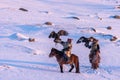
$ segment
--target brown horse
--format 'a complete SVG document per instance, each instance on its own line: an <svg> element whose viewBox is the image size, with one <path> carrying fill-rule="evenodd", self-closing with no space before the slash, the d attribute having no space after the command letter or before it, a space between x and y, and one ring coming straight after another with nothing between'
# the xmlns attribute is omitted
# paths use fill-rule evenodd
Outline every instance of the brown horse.
<svg viewBox="0 0 120 80"><path fill-rule="evenodd" d="M89 59L92 67L90 68L94 69L97 69L99 66L100 61L100 57L99 53L100 55L99 51L97 51L89 55Z"/></svg>
<svg viewBox="0 0 120 80"><path fill-rule="evenodd" d="M79 68L79 60L78 56L74 55L76 54L71 54L71 56L69 60L69 61L66 62L64 59L63 55L64 53L63 52L58 50L54 48L52 48L50 53L49 56L50 57L51 57L55 56L60 67L60 70L62 74L63 72L63 64L70 64L71 67L69 71L70 73L73 69L75 64L76 69L76 73L80 73Z"/></svg>

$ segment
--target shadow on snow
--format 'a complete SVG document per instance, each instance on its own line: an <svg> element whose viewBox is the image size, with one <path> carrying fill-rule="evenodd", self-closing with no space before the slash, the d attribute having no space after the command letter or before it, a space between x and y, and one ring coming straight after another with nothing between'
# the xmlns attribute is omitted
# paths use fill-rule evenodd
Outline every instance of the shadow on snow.
<svg viewBox="0 0 120 80"><path fill-rule="evenodd" d="M57 64L48 63L40 62L35 62L27 61L13 60L6 60L0 59L0 63L3 64L4 64L15 67L20 68L34 70L38 70L47 71L54 72L58 72L57 70L53 70L48 68L43 67L45 68L41 68L38 66L36 65L40 65L50 67L57 67ZM29 64L30 64L30 65L29 66Z"/></svg>

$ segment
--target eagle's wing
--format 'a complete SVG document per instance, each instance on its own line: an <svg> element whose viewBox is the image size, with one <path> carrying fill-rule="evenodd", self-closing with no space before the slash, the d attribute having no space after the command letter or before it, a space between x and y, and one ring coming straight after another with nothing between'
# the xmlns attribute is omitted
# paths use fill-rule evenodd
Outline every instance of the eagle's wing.
<svg viewBox="0 0 120 80"><path fill-rule="evenodd" d="M60 36L68 36L69 33L68 32L64 30L60 30L60 32L59 30L57 34Z"/></svg>
<svg viewBox="0 0 120 80"><path fill-rule="evenodd" d="M55 33L56 35L55 31L52 31L49 35L48 37L51 38L55 38Z"/></svg>

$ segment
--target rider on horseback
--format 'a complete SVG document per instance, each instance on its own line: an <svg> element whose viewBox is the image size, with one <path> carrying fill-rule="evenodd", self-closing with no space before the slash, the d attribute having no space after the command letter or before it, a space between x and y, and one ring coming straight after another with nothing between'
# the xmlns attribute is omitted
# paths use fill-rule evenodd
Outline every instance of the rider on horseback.
<svg viewBox="0 0 120 80"><path fill-rule="evenodd" d="M91 48L89 56L90 56L90 64L91 62L92 56L98 51L100 54L100 48L98 42L98 40L97 39L93 39L92 43L90 47Z"/></svg>
<svg viewBox="0 0 120 80"><path fill-rule="evenodd" d="M65 42L63 41L60 42L60 43L63 47L62 52L63 50L65 61L68 61L69 57L70 59L72 46L71 42L72 44L72 39L67 38L69 39Z"/></svg>

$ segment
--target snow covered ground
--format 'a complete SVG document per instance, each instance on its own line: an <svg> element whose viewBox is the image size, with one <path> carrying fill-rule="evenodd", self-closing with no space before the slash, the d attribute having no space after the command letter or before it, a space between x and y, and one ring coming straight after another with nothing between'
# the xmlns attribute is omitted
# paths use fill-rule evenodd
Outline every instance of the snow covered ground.
<svg viewBox="0 0 120 80"><path fill-rule="evenodd" d="M120 19L116 19L112 16L119 15L120 17L120 4L120 0L65 0L28 0L1 0L0 3L0 59L0 80L119 80L120 78L120 33L119 35L120 30L119 25L120 27ZM58 31L62 29L65 30L69 32L69 36L64 36L63 35L62 40L66 41L68 37L73 39L72 45L73 43L72 53L76 54L79 58L80 66L79 65L81 74L75 74L75 68L70 74L68 71L70 67L69 65L64 65L64 73L60 73L59 64L58 66L57 62L55 58L49 58L48 56L52 47L56 48L60 50L63 48L60 44L55 45L53 39L47 38L51 31ZM95 71L91 69L91 66L89 62L88 57L90 50L87 48L82 44L76 44L76 42L81 36L85 36L88 37L92 36L98 39L99 41L100 46L101 54L100 53L101 59L100 68L96 69ZM30 38L34 38L36 42L29 42L28 39ZM109 41L112 37L116 36L117 40L113 41ZM52 22L52 25L47 25L43 24L46 22ZM107 29L108 26L111 26L113 28L111 30ZM28 11L23 11L19 8L23 8L27 10ZM95 33L92 29L96 29Z"/></svg>

